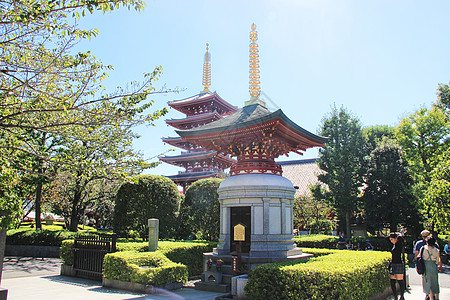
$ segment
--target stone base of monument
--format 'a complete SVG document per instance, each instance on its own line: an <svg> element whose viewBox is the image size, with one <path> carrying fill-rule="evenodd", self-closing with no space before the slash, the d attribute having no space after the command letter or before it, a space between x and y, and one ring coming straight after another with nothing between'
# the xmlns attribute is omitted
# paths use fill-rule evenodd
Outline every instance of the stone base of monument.
<svg viewBox="0 0 450 300"><path fill-rule="evenodd" d="M289 180L281 176L270 174L243 174L229 177L222 182L218 190L220 205L220 231L218 247L211 253L204 253L203 260L204 271L202 281L196 284L196 289L204 289L225 292L230 291L232 277L254 269L260 265L269 263L282 262L311 257L312 255L303 253L296 245L293 234L293 206L295 189ZM210 259L215 264L220 258L223 262L222 271L222 279L220 283L209 282L206 272L208 267L206 262Z"/></svg>
<svg viewBox="0 0 450 300"><path fill-rule="evenodd" d="M203 261L204 271L202 274L201 280L195 284L195 288L199 290L219 292L226 293L231 291L232 278L239 275L239 273L232 270L232 255L219 255L213 252L203 254ZM293 261L291 260L308 259L314 255L306 253L302 253L302 249L296 248L296 255L292 255L285 257L253 257L243 254L240 257L238 272L254 270L258 266L264 264L271 263ZM217 275L217 271L209 269L206 262L211 259L214 262L220 259L225 263L221 266L220 275Z"/></svg>

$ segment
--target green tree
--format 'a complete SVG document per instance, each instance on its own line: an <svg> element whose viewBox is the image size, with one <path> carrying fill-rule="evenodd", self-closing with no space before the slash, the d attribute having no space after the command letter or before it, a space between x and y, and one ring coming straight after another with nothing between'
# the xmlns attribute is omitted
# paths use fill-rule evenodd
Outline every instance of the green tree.
<svg viewBox="0 0 450 300"><path fill-rule="evenodd" d="M220 205L217 190L223 179L215 178L209 178L196 181L186 190L185 198L182 210L186 214L186 209L189 217L189 225L190 231L194 234L197 239L203 239L212 241L216 241L219 239L220 229Z"/></svg>
<svg viewBox="0 0 450 300"><path fill-rule="evenodd" d="M450 230L450 193L449 195L450 187L450 151L448 150L441 155L441 162L439 166L432 170L431 175L431 181L427 189L423 203L428 210L430 214L431 221L440 228L444 230Z"/></svg>
<svg viewBox="0 0 450 300"><path fill-rule="evenodd" d="M363 128L362 130L366 143L366 152L369 156L377 147L384 143L388 140L395 140L395 127L390 126L386 125L377 125Z"/></svg>
<svg viewBox="0 0 450 300"><path fill-rule="evenodd" d="M311 234L332 234L332 232L336 227L336 223L333 217L334 213L331 207L322 201L316 199L310 195L302 195L295 198L293 206L294 216L294 228L304 228ZM313 186L313 190L320 188L320 186Z"/></svg>
<svg viewBox="0 0 450 300"><path fill-rule="evenodd" d="M366 184L363 197L365 216L365 223L369 232L374 233L383 229L384 225L389 225L391 231L396 231L399 224L406 224L412 232L414 229L416 232L419 225L419 220L416 197L413 194L412 187L413 181L408 171L408 166L406 161L402 159L400 150L397 145L391 144L378 147L372 152L366 179Z"/></svg>
<svg viewBox="0 0 450 300"><path fill-rule="evenodd" d="M336 211L341 227L346 229L347 236L350 236L350 230L351 216L357 207L359 188L362 187L366 164L365 157L365 141L362 132L359 120L352 116L346 109L333 107L332 112L322 120L322 125L319 134L329 138L322 149L319 150L320 156L318 163L321 170L326 171L318 176L319 181L327 185L328 189L320 195L314 195L319 199L323 199L329 203Z"/></svg>
<svg viewBox="0 0 450 300"><path fill-rule="evenodd" d="M401 147L405 157L409 164L414 181L414 194L421 202L425 218L428 218L433 227L432 219L434 219L432 205L424 200L425 199L427 190L432 180L432 171L440 166L442 162L442 158L441 154L445 152L449 149L449 141L448 136L450 132L449 120L442 108L435 104L431 109L423 108L414 113L407 118L403 119L395 131L395 137Z"/></svg>
<svg viewBox="0 0 450 300"><path fill-rule="evenodd" d="M159 238L172 238L175 234L173 225L176 224L176 216L179 210L180 200L181 196L174 182L167 177L154 175L140 175L131 178L128 182L123 183L117 192L114 215L114 229L120 236L126 236L131 231L137 231L142 238L148 238L148 218L159 218Z"/></svg>

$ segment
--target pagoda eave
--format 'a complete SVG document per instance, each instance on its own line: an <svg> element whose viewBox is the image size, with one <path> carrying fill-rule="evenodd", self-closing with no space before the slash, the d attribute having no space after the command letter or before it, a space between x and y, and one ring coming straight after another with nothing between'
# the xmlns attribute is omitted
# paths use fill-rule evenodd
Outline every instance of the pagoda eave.
<svg viewBox="0 0 450 300"><path fill-rule="evenodd" d="M207 93L202 93L195 96L179 100L170 101L168 104L170 107L188 115L191 114L191 110L187 108L189 107L198 106L213 101L216 106L221 107L223 111L220 115L225 116L231 114L239 110L237 107L230 104L223 100L218 94L214 92L214 93L209 92Z"/></svg>

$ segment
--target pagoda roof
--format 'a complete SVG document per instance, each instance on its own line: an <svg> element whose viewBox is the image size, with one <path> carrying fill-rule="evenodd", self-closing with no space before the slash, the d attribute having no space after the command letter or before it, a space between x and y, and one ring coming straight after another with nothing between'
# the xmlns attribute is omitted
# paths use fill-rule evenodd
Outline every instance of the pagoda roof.
<svg viewBox="0 0 450 300"><path fill-rule="evenodd" d="M238 111L228 116L214 122L195 128L187 130L176 130L177 134L193 143L196 143L208 149L214 149L227 154L232 152L232 150L224 151L226 147L230 147L244 138L249 138L256 142L263 140L268 143L275 140L274 136L282 140L289 141L289 149L280 150L278 154L286 154L291 151L304 150L311 147L322 146L327 138L316 135L299 126L289 119L280 109L274 112L270 112L267 108L258 104L254 104L243 107Z"/></svg>
<svg viewBox="0 0 450 300"><path fill-rule="evenodd" d="M188 114L192 113L186 108L193 106L203 104L214 100L216 106L221 106L224 111L223 115L227 115L232 113L238 111L238 107L234 106L230 104L224 100L215 92L205 92L207 93L202 93L183 99L171 101L167 102L169 106L183 113Z"/></svg>
<svg viewBox="0 0 450 300"><path fill-rule="evenodd" d="M236 162L235 160L231 158L218 153L215 151L198 151L200 152L196 152L182 153L181 155L171 156L164 156L160 157L160 160L172 164L180 162L196 161L200 161L209 159L214 157L218 159L229 163L232 164Z"/></svg>
<svg viewBox="0 0 450 300"><path fill-rule="evenodd" d="M166 137L162 138L163 142L167 143L171 145L185 150L189 150L193 149L197 147L198 146L191 143L192 142L187 141L181 137L177 136L179 137Z"/></svg>
<svg viewBox="0 0 450 300"><path fill-rule="evenodd" d="M167 176L170 179L176 182L191 182L196 181L200 179L213 177L214 176L220 173L220 171L208 171L206 172L194 172L190 173L186 172L180 174Z"/></svg>
<svg viewBox="0 0 450 300"><path fill-rule="evenodd" d="M166 120L166 123L178 129L185 129L186 127L185 125L195 124L197 122L208 121L207 123L215 121L222 118L222 116L216 111L212 112L202 114L192 115L185 118L177 119L170 119Z"/></svg>

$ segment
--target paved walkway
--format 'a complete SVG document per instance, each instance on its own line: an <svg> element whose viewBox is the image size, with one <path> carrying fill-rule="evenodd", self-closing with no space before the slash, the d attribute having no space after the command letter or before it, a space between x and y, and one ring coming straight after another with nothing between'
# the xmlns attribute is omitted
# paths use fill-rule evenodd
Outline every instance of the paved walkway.
<svg viewBox="0 0 450 300"><path fill-rule="evenodd" d="M39 299L47 300L49 299L88 300L93 299L97 300L134 299L182 299L209 300L221 295L220 293L197 291L192 288L185 288L177 290L174 292L162 291L158 294L140 294L106 288L102 287L99 282L77 278L63 276L59 276L60 260L52 258L29 258L7 257L5 259L1 287L8 289L8 300ZM425 298L422 291L421 278L416 272L414 268L409 268L408 273L410 280L410 288L405 295L405 300L422 300ZM444 266L444 272L439 274L441 290L440 299L445 300L450 299L450 267ZM386 299L391 300L393 297Z"/></svg>

